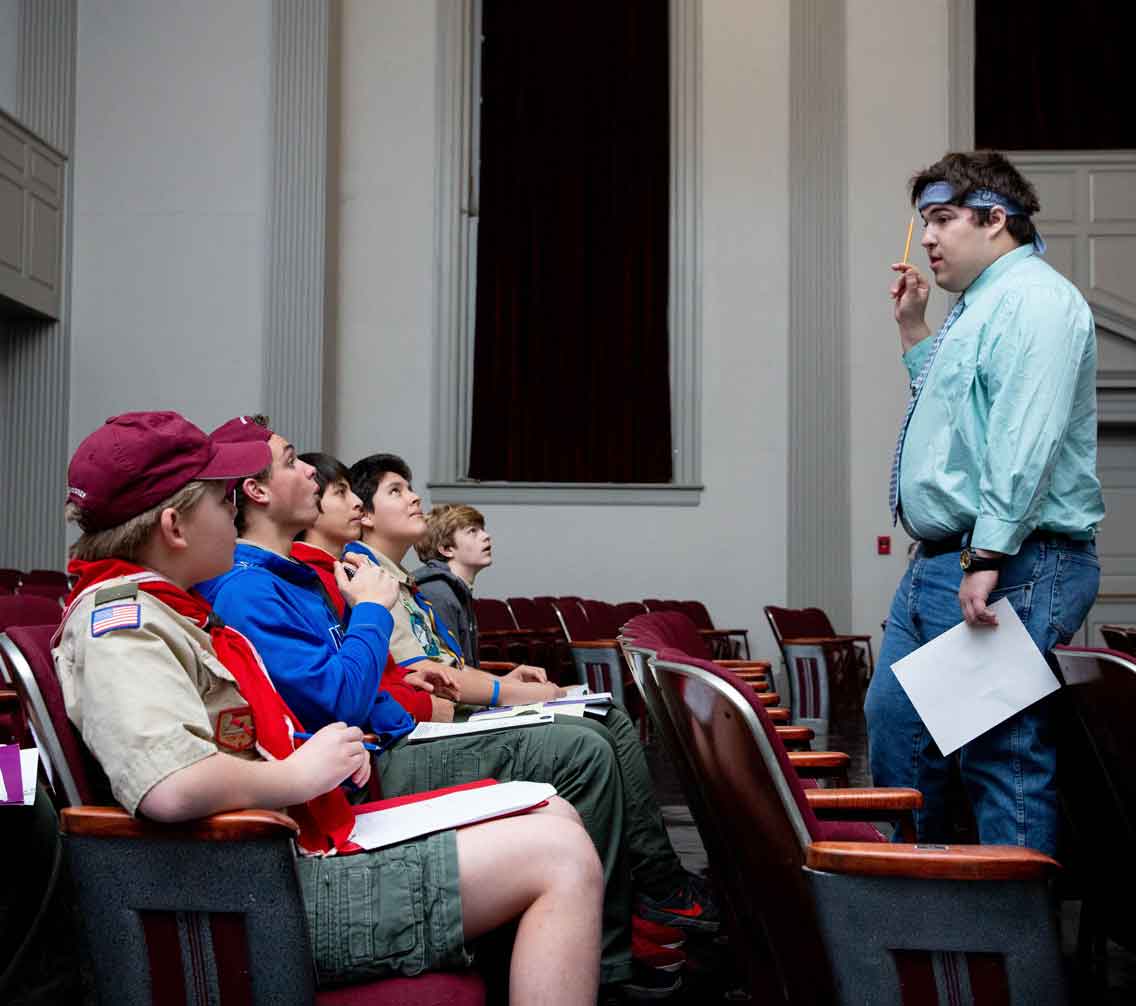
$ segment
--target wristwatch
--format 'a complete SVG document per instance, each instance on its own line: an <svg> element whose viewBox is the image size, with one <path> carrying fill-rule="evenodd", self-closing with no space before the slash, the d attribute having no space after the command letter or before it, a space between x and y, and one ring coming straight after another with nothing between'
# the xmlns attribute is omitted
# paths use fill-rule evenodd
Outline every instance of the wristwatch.
<svg viewBox="0 0 1136 1006"><path fill-rule="evenodd" d="M970 573L995 570L1000 570L1005 557L988 558L980 557L975 550L967 546L961 550L959 558L960 566L964 573Z"/></svg>

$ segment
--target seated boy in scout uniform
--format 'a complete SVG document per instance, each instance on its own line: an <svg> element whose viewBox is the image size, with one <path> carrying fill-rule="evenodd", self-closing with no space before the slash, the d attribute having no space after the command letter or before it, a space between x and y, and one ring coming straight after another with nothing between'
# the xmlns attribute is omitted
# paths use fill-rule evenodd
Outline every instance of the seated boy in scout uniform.
<svg viewBox="0 0 1136 1006"><path fill-rule="evenodd" d="M69 715L108 777L115 797L131 813L170 823L234 809L288 807L301 827L299 868L321 983L333 983L466 965L466 943L512 919L520 920L511 961L510 1002L592 1003L597 985L602 878L592 845L570 806L555 797L546 811L495 821L372 852L335 856L354 819L339 784L365 784L372 766L359 727L330 723L301 745L292 735L304 726L267 680L257 653L243 636L224 626L190 585L225 571L232 561L234 508L225 481L265 468L271 457L266 443L218 444L174 412L115 416L80 444L68 471L69 517L82 528L69 570L78 578L53 652ZM375 570L363 570L342 589L358 607L384 608L396 599L391 583ZM357 919L365 915L375 923L367 931L371 957L361 956ZM405 946L406 920L419 914L412 945ZM382 891L383 904L361 905Z"/></svg>
<svg viewBox="0 0 1136 1006"><path fill-rule="evenodd" d="M299 459L312 467L319 492L317 503L319 514L314 524L299 535L292 545L291 557L307 565L316 572L333 609L346 625L350 609L338 586L335 570L347 543L358 540L361 530L362 505L350 488L349 473L345 465L333 456L319 452L300 454ZM388 652L379 688L387 692L417 721L452 720L453 703L441 697L441 692L452 683L447 680L436 684L398 666Z"/></svg>
<svg viewBox="0 0 1136 1006"><path fill-rule="evenodd" d="M397 590L397 584L385 571L357 556L348 558L355 577L339 576L341 591L352 608L346 633L322 590L317 573L290 557L294 537L317 522L318 512L314 469L299 459L290 443L269 428L263 417L237 417L212 433L217 442L268 444L272 463L237 483L237 534L232 570L198 586L222 620L245 635L257 649L268 673L282 697L312 729L338 721L387 734L389 749L377 760L384 796L392 797L490 777L548 782L577 810L600 856L605 880L601 977L604 983L624 982L631 976L630 881L621 838L624 826L622 781L610 745L578 721L411 744L400 737L413 723L400 709L407 726L399 727L387 706L397 706L380 687L393 620L383 605L356 603L359 577L374 578ZM425 667L418 672L437 682L454 679L452 669Z"/></svg>
<svg viewBox="0 0 1136 1006"><path fill-rule="evenodd" d="M461 647L403 567L400 560L426 535L427 522L411 483L411 471L404 460L392 454L373 454L350 467L352 486L363 505L362 542L347 546L347 555L356 552L378 564L400 582L400 600L391 610L394 622L390 645L395 660L404 668L456 668L460 702L495 705L499 698L507 704L525 700L511 698L513 690L543 688L560 691L546 681L544 669L520 665L502 679L463 662ZM624 833L636 896L635 915L651 922L688 929L715 931L718 927L718 913L701 879L686 872L672 847L655 800L645 756L634 724L623 708L613 705L602 721L572 717L572 721L609 744L623 779Z"/></svg>

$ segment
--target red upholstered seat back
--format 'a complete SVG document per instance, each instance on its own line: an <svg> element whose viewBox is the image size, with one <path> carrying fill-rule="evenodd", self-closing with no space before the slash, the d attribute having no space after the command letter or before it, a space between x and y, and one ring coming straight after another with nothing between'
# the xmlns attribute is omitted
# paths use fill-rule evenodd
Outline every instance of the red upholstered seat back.
<svg viewBox="0 0 1136 1006"><path fill-rule="evenodd" d="M680 601L681 611L688 616L698 629L713 629L714 625L707 609L702 602L694 600Z"/></svg>
<svg viewBox="0 0 1136 1006"><path fill-rule="evenodd" d="M678 611L652 611L648 614L638 616L627 623L625 631L634 636L645 634L653 637L663 644L666 648L673 649L692 657L708 660L713 656L709 646L689 617Z"/></svg>
<svg viewBox="0 0 1136 1006"><path fill-rule="evenodd" d="M474 598L473 604L478 627L480 631L504 631L513 630L518 627L508 606L504 601L486 598Z"/></svg>
<svg viewBox="0 0 1136 1006"><path fill-rule="evenodd" d="M7 631L10 626L59 625L63 612L59 602L46 597L22 594L0 597L0 632Z"/></svg>
<svg viewBox="0 0 1136 1006"><path fill-rule="evenodd" d="M8 637L24 657L30 668L63 757L77 789L80 801L85 804L106 804L112 802L109 784L101 768L86 748L79 734L67 716L62 692L51 655L51 640L58 626L13 626L7 630ZM30 697L23 695L26 709Z"/></svg>
<svg viewBox="0 0 1136 1006"><path fill-rule="evenodd" d="M831 636L836 635L826 614L820 608L791 609L772 606L765 606L764 610L779 646L783 638Z"/></svg>
<svg viewBox="0 0 1136 1006"><path fill-rule="evenodd" d="M614 607L621 626L629 620L641 614L647 613L647 607L641 602L635 601L617 603Z"/></svg>
<svg viewBox="0 0 1136 1006"><path fill-rule="evenodd" d="M588 640L601 637L595 632L580 603L579 599L573 597L557 598L555 608L559 612L565 632L569 640Z"/></svg>
<svg viewBox="0 0 1136 1006"><path fill-rule="evenodd" d="M596 639L607 639L614 638L618 635L624 620L619 617L616 607L608 602L584 599L580 603Z"/></svg>
<svg viewBox="0 0 1136 1006"><path fill-rule="evenodd" d="M0 568L0 588L5 588L8 593L14 591L21 581L22 575L21 571L13 568Z"/></svg>

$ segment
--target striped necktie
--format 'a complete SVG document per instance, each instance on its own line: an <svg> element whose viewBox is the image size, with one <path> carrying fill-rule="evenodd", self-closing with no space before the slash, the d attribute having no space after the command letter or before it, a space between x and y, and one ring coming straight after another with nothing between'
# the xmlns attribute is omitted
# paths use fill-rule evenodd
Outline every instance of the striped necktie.
<svg viewBox="0 0 1136 1006"><path fill-rule="evenodd" d="M964 306L964 299L960 297L938 331L926 360L918 375L911 386L911 396L899 431L892 464L889 487L889 506L894 527L897 521L899 502L899 480L901 456L906 432L920 393L947 332L962 313Z"/></svg>

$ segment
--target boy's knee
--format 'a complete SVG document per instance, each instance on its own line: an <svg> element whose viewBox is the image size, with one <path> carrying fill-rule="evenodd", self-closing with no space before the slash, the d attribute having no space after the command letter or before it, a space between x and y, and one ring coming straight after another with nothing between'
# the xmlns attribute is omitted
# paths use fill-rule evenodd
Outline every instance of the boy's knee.
<svg viewBox="0 0 1136 1006"><path fill-rule="evenodd" d="M595 847L576 814L569 805L565 805L575 819L571 822L566 818L557 821L544 846L547 855L546 864L551 876L563 883L568 889L582 890L594 887L598 891L603 889L603 870Z"/></svg>
<svg viewBox="0 0 1136 1006"><path fill-rule="evenodd" d="M547 814L571 821L575 824L583 827L582 819L574 807L566 800L558 796L554 796L548 799L548 805L542 810Z"/></svg>

